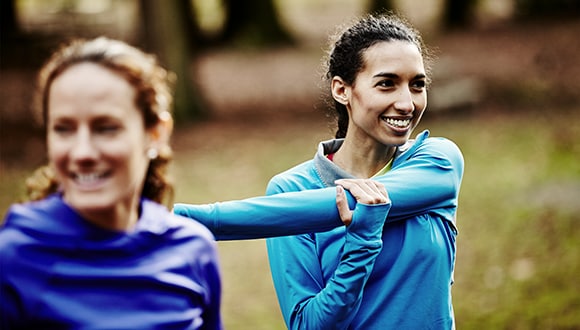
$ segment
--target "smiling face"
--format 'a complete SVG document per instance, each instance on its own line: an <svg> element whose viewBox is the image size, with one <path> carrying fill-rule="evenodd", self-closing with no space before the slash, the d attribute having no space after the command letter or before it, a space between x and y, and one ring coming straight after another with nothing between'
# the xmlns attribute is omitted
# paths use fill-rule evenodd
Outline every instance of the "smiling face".
<svg viewBox="0 0 580 330"><path fill-rule="evenodd" d="M80 63L68 68L55 79L50 87L48 102L47 141L49 162L55 170L63 192L65 201L87 219L103 226L124 217L136 220L139 200L149 160L146 154L151 139L144 127L143 116L135 104L135 89L120 75L100 65L88 63Z"/></svg>
<svg viewBox="0 0 580 330"><path fill-rule="evenodd" d="M358 73L352 86L348 85L341 81L333 82L333 93L336 100L346 105L350 118L348 129L347 138L353 138L362 143L380 144L387 146L399 146L403 144L409 139L412 132L419 122L427 104L426 77L422 56L417 46L412 43L404 41L382 41L368 48L363 54L364 65Z"/></svg>

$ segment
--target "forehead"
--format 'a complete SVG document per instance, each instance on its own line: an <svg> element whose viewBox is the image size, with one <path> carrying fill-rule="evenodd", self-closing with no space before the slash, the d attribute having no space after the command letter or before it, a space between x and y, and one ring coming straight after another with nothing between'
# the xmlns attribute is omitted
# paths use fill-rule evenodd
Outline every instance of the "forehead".
<svg viewBox="0 0 580 330"><path fill-rule="evenodd" d="M49 113L55 114L55 113L79 116L91 112L101 111L122 116L130 115L133 111L137 112L135 104L135 88L121 75L101 65L92 63L79 63L68 68L58 76L54 80L50 88L48 102Z"/></svg>
<svg viewBox="0 0 580 330"><path fill-rule="evenodd" d="M60 92L67 91L87 91L91 90L101 91L109 89L107 87L127 89L133 89L129 82L120 74L100 64L89 62L81 62L73 65L67 68L54 79L50 87L52 91L56 89Z"/></svg>
<svg viewBox="0 0 580 330"><path fill-rule="evenodd" d="M416 45L410 42L404 41L381 41L371 46L364 51L363 56L363 70L382 70L380 71L405 70L412 71L413 74L424 74L425 72L423 58L420 51Z"/></svg>

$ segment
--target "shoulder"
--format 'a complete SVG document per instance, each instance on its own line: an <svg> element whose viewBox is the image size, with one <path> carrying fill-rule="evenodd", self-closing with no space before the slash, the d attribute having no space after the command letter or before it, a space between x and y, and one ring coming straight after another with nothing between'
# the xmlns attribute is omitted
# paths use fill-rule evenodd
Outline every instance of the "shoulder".
<svg viewBox="0 0 580 330"><path fill-rule="evenodd" d="M35 216L43 216L50 215L57 212L62 208L63 204L61 198L55 195L52 195L44 199L37 201L28 202L17 204L13 204L9 209L6 216L7 220L11 219L30 218L35 218Z"/></svg>
<svg viewBox="0 0 580 330"><path fill-rule="evenodd" d="M463 156L461 151L457 144L448 138L442 137L428 137L428 131L425 131L418 136L416 140L412 140L400 149L402 159L410 159L420 157L428 157L438 162L451 164L451 165L463 167Z"/></svg>
<svg viewBox="0 0 580 330"><path fill-rule="evenodd" d="M316 171L313 160L308 160L273 176L270 180L267 187L267 194L270 194L287 191L302 190L298 188L305 183L312 182L316 177Z"/></svg>
<svg viewBox="0 0 580 330"><path fill-rule="evenodd" d="M218 264L218 255L217 244L212 233L203 225L197 221L174 214L170 212L164 206L151 201L145 201L143 204L143 212L144 216L140 219L138 237L145 244L156 250L156 255L163 255L172 258L180 258L187 263L195 268Z"/></svg>
<svg viewBox="0 0 580 330"><path fill-rule="evenodd" d="M10 207L6 214L2 230L15 229L28 230L38 232L59 233L58 224L55 224L56 221L64 221L69 218L75 216L75 213L63 203L62 198L58 195L52 195L44 199L38 201L15 204Z"/></svg>
<svg viewBox="0 0 580 330"><path fill-rule="evenodd" d="M62 236L58 236L59 232L59 223L57 223L59 216L62 216L63 206L60 198L49 196L48 198L38 201L12 205L7 212L0 230L0 257L3 259L18 258L18 255L22 253L21 247L34 245L49 241L62 241Z"/></svg>
<svg viewBox="0 0 580 330"><path fill-rule="evenodd" d="M463 176L464 168L464 159L461 151L457 144L451 140L443 137L428 137L418 147L415 155L411 156L411 158L422 158L438 168L455 174L460 181Z"/></svg>
<svg viewBox="0 0 580 330"><path fill-rule="evenodd" d="M182 235L197 237L202 240L213 246L214 244L215 238L212 232L205 226L199 222L176 214L169 214L169 220L175 228L177 228L180 230L179 234Z"/></svg>
<svg viewBox="0 0 580 330"><path fill-rule="evenodd" d="M214 237L210 230L202 224L194 220L172 213L164 206L151 201L145 200L142 205L143 209L143 215L140 221L144 222L143 226L149 231L159 233L164 233L171 236L172 239L194 238L209 242L213 245Z"/></svg>
<svg viewBox="0 0 580 330"><path fill-rule="evenodd" d="M451 140L443 137L430 137L425 140L424 144L426 148L430 150L434 157L440 157L445 159L449 161L452 165L463 167L464 159L461 151L457 144Z"/></svg>
<svg viewBox="0 0 580 330"><path fill-rule="evenodd" d="M168 232L169 236L169 240L173 242L171 245L176 249L170 249L172 255L181 254L186 261L195 268L201 267L207 270L207 267L213 268L217 268L219 263L219 256L217 243L214 236L209 229L197 221L174 214L170 214L168 220L172 224L172 229Z"/></svg>
<svg viewBox="0 0 580 330"><path fill-rule="evenodd" d="M427 137L423 142L424 145L441 150L448 152L457 153L461 153L461 152L457 144L453 141L445 137Z"/></svg>

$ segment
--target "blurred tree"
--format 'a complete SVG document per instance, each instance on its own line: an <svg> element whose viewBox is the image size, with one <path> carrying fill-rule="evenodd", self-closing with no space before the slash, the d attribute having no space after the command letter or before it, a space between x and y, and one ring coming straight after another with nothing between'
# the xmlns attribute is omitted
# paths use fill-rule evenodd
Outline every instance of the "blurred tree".
<svg viewBox="0 0 580 330"><path fill-rule="evenodd" d="M290 34L284 29L281 23L273 0L222 0L226 13L226 17L220 40L223 43L231 43L236 45L251 46L264 46L292 44L294 41Z"/></svg>
<svg viewBox="0 0 580 330"><path fill-rule="evenodd" d="M2 39L11 37L18 34L20 30L17 21L16 14L16 9L15 0L2 0L0 3L0 35Z"/></svg>
<svg viewBox="0 0 580 330"><path fill-rule="evenodd" d="M443 17L443 24L445 28L450 29L463 28L468 27L471 23L473 16L474 11L477 4L477 0L445 0L444 10Z"/></svg>
<svg viewBox="0 0 580 330"><path fill-rule="evenodd" d="M520 18L543 18L566 17L580 17L580 0L516 0L516 15Z"/></svg>
<svg viewBox="0 0 580 330"><path fill-rule="evenodd" d="M18 17L18 8L17 4L18 0L0 0L0 68L4 69L8 68L12 69L21 68L25 69L36 68L42 64L50 54L51 50L58 45L58 38L49 32L40 33L27 31L21 27Z"/></svg>
<svg viewBox="0 0 580 330"><path fill-rule="evenodd" d="M194 88L191 72L191 65L194 58L194 53L192 47L191 38L197 38L195 33L200 33L194 20L195 15L190 0L161 1L155 0L139 0L142 23L141 38L142 47L148 51L157 54L166 67L178 75L175 86L174 107L174 114L177 121L203 118L208 115L207 108L197 88Z"/></svg>
<svg viewBox="0 0 580 330"><path fill-rule="evenodd" d="M370 0L367 6L367 12L372 13L382 13L394 9L393 1L391 0Z"/></svg>
<svg viewBox="0 0 580 330"><path fill-rule="evenodd" d="M191 0L178 0L176 5L178 6L178 12L182 17L183 23L184 33L187 39L191 41L190 43L194 48L198 45L201 39L201 30L198 23L197 18L196 12Z"/></svg>

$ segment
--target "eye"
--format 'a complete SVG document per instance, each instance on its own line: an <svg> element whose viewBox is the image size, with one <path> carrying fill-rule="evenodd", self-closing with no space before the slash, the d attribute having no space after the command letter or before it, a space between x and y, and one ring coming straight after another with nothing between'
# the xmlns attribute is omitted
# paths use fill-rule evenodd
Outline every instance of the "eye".
<svg viewBox="0 0 580 330"><path fill-rule="evenodd" d="M60 135L65 135L74 132L75 128L75 126L71 124L67 123L54 123L51 128L52 131Z"/></svg>
<svg viewBox="0 0 580 330"><path fill-rule="evenodd" d="M91 122L91 129L94 133L104 135L113 135L119 132L123 128L121 121L117 119L108 117L102 117L95 120Z"/></svg>
<svg viewBox="0 0 580 330"><path fill-rule="evenodd" d="M390 88L395 86L395 82L393 80L389 79L385 79L378 82L376 86L384 88Z"/></svg>
<svg viewBox="0 0 580 330"><path fill-rule="evenodd" d="M115 124L99 124L94 128L95 132L102 134L112 134L117 132L120 130L120 126Z"/></svg>
<svg viewBox="0 0 580 330"><path fill-rule="evenodd" d="M421 91L426 87L426 83L425 80L416 80L411 83L411 88L415 89L413 90Z"/></svg>

